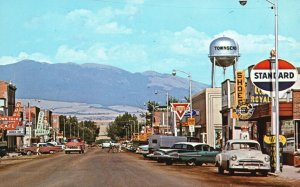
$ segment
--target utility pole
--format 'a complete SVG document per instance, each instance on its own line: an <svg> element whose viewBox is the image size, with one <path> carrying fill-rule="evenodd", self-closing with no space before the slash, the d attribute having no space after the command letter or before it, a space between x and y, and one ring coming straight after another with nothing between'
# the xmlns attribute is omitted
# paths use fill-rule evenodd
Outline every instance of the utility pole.
<svg viewBox="0 0 300 187"><path fill-rule="evenodd" d="M65 119L63 119L64 132L63 133L63 138L65 141L65 135L66 137L65 130Z"/></svg>
<svg viewBox="0 0 300 187"><path fill-rule="evenodd" d="M71 138L71 123L69 123L69 138Z"/></svg>
<svg viewBox="0 0 300 187"><path fill-rule="evenodd" d="M77 135L78 139L79 137L79 122L77 125L78 130Z"/></svg>

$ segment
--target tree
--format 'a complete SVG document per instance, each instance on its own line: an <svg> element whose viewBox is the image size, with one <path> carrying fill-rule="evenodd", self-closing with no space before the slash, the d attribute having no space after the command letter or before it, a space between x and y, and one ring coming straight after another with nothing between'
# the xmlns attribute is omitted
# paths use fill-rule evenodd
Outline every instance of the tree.
<svg viewBox="0 0 300 187"><path fill-rule="evenodd" d="M79 138L84 139L87 143L91 143L95 141L96 137L99 133L99 129L94 121L83 121L79 122L76 116L71 116L67 117L62 115L59 118L60 124L60 128L63 132L64 130L64 136L67 138Z"/></svg>
<svg viewBox="0 0 300 187"><path fill-rule="evenodd" d="M178 103L180 101L176 98L171 96L170 98L169 96L169 105L170 107L170 103Z"/></svg>
<svg viewBox="0 0 300 187"><path fill-rule="evenodd" d="M126 113L115 118L114 122L110 123L108 127L107 126L107 131L108 135L111 139L116 140L123 138L123 140L126 136L126 132L128 132L127 136L132 137L133 130L138 128L137 127L138 121L136 116L134 115L132 115L127 112Z"/></svg>

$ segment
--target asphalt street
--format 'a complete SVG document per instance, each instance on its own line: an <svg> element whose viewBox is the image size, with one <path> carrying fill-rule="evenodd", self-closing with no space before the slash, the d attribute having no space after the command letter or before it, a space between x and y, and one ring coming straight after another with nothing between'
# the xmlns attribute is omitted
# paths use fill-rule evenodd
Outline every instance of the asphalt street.
<svg viewBox="0 0 300 187"><path fill-rule="evenodd" d="M97 147L91 149L84 154L66 154L60 153L52 155L46 156L20 163L14 163L0 168L0 186L6 187L10 186L27 187L41 186L45 187L60 186L58 187L73 186L90 187L99 186L121 187L132 186L136 187L145 186L236 186L297 186L300 181L292 180L287 180L272 176L265 177L257 175L253 176L247 173L243 173L232 176L226 174L222 175L217 174L216 168L212 165L189 167L182 164L176 164L172 166L167 166L163 164L148 160L144 160L141 155L130 153L110 153Z"/></svg>

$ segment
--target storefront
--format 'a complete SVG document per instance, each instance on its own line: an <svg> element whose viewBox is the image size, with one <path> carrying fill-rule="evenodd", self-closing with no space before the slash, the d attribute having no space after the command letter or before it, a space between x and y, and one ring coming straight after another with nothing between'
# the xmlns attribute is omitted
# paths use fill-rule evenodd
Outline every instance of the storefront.
<svg viewBox="0 0 300 187"><path fill-rule="evenodd" d="M199 115L195 115L195 131L194 136L200 139L200 141L206 143L215 148L220 148L222 143L223 138L222 123L222 116L220 112L222 103L221 94L221 88L206 88L206 89L198 93L193 96L193 110L199 111Z"/></svg>

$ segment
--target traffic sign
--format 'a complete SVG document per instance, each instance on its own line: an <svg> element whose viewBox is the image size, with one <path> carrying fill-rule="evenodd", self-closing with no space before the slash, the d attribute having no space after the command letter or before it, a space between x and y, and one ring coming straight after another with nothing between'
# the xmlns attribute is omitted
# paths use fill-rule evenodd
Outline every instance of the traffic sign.
<svg viewBox="0 0 300 187"><path fill-rule="evenodd" d="M264 91L268 92L272 92L273 90L273 82L275 82L276 75L275 70L276 69L272 68L272 64L270 59L267 59L262 61L255 65L251 71L250 78L253 84ZM281 91L288 89L294 85L297 80L297 78L298 72L296 67L290 63L284 60L280 59L278 61L278 80L279 86L278 90Z"/></svg>
<svg viewBox="0 0 300 187"><path fill-rule="evenodd" d="M191 125L195 125L195 118L188 118L188 125L190 126Z"/></svg>
<svg viewBox="0 0 300 187"><path fill-rule="evenodd" d="M188 112L190 103L171 103L172 108L171 109L172 111L176 113L177 117L181 120L186 112L187 110Z"/></svg>
<svg viewBox="0 0 300 187"><path fill-rule="evenodd" d="M190 125L189 127L189 131L192 133L193 132L195 132L195 126L194 125Z"/></svg>
<svg viewBox="0 0 300 187"><path fill-rule="evenodd" d="M186 117L190 117L190 111L191 110L187 111L184 115ZM192 116L193 116L197 115L197 111L196 110L192 110ZM199 114L199 113L198 112L198 114Z"/></svg>

